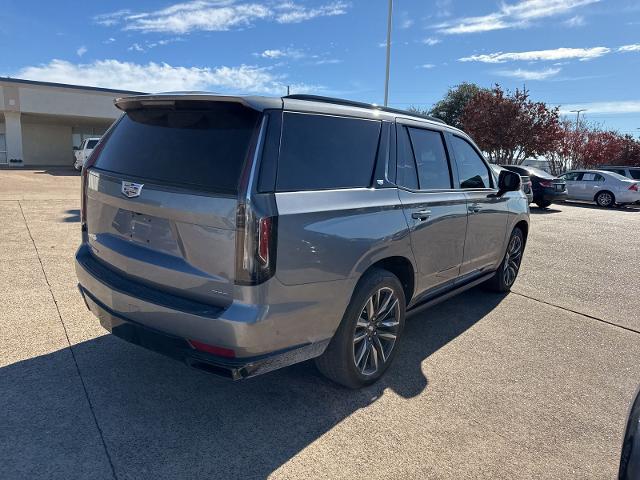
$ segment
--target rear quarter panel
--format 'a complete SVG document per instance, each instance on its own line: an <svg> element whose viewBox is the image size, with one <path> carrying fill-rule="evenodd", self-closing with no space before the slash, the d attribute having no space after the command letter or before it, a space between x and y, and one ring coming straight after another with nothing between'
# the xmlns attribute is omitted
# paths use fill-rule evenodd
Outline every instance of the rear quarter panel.
<svg viewBox="0 0 640 480"><path fill-rule="evenodd" d="M408 227L395 188L373 189L357 189L276 193L278 211L278 261L275 276L285 285L325 282L357 277L373 263L381 259L396 255L407 257L415 265L411 251Z"/></svg>

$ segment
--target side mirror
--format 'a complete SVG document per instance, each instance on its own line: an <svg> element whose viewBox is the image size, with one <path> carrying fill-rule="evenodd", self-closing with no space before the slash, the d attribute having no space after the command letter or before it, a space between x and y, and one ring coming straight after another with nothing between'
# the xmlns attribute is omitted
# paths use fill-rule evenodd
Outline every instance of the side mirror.
<svg viewBox="0 0 640 480"><path fill-rule="evenodd" d="M521 185L521 179L520 175L514 172L507 170L502 170L499 175L498 184L498 195L501 195L507 192L520 190Z"/></svg>

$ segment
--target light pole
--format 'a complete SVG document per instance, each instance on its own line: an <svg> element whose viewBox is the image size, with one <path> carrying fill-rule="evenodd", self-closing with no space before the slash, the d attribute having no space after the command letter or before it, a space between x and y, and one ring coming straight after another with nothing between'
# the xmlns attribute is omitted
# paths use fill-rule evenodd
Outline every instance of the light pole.
<svg viewBox="0 0 640 480"><path fill-rule="evenodd" d="M386 53L386 70L385 85L384 102L384 106L387 107L388 105L388 95L389 83L390 65L391 43L392 20L393 4L393 0L389 0L388 7L388 23L387 30Z"/></svg>
<svg viewBox="0 0 640 480"><path fill-rule="evenodd" d="M570 113L576 113L576 130L578 129L579 125L579 117L581 112L587 111L587 109L578 109L576 110L571 110Z"/></svg>

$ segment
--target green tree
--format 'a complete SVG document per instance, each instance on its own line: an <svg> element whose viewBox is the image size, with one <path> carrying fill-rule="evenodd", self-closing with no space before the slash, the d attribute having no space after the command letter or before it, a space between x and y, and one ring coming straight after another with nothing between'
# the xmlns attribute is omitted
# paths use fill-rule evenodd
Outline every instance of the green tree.
<svg viewBox="0 0 640 480"><path fill-rule="evenodd" d="M433 105L430 111L426 112L430 115L445 121L447 124L457 128L461 128L461 124L460 119L467 104L474 96L481 92L487 92L489 89L482 88L473 83L464 82L449 88L444 98Z"/></svg>

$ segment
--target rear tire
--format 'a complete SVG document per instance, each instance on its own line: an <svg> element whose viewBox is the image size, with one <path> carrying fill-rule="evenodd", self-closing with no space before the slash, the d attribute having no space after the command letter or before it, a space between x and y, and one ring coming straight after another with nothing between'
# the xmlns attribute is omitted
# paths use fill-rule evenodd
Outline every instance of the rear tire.
<svg viewBox="0 0 640 480"><path fill-rule="evenodd" d="M517 277L521 262L524 249L524 236L522 230L516 226L511 234L503 260L492 278L487 281L485 285L491 290L498 292L509 292Z"/></svg>
<svg viewBox="0 0 640 480"><path fill-rule="evenodd" d="M615 206L615 198L614 194L608 191L602 191L597 194L595 198L595 201L599 207L608 208Z"/></svg>
<svg viewBox="0 0 640 480"><path fill-rule="evenodd" d="M549 201L538 201L536 203L539 208L544 209L548 208L551 204L551 202Z"/></svg>
<svg viewBox="0 0 640 480"><path fill-rule="evenodd" d="M338 328L324 353L314 361L322 374L331 380L346 387L355 389L374 383L383 375L395 356L400 338L404 327L406 303L404 292L401 284L397 277L388 271L380 269L373 269L360 280Z"/></svg>

